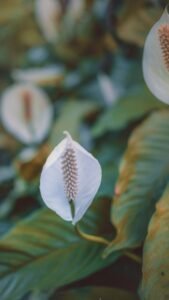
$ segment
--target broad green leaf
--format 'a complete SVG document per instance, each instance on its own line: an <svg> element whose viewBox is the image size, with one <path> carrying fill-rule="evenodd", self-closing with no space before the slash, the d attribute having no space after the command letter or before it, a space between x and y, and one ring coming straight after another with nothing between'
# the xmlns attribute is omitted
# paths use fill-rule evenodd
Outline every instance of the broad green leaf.
<svg viewBox="0 0 169 300"><path fill-rule="evenodd" d="M116 237L108 247L105 252L105 256L116 250L127 248L133 248L141 244L146 235L148 223L153 213L156 201L158 200L163 188L168 180L169 172L169 111L155 112L140 126L134 132L131 137L125 154L121 164L119 177L115 189L115 195L112 206L111 218L112 222L115 226L117 232Z"/></svg>
<svg viewBox="0 0 169 300"><path fill-rule="evenodd" d="M137 297L132 294L132 293L122 290L114 288L104 287L91 287L93 286L90 287L80 288L76 290L64 291L66 292L60 292L56 293L57 300L97 300L101 299L110 300L137 300Z"/></svg>
<svg viewBox="0 0 169 300"><path fill-rule="evenodd" d="M169 299L169 183L166 189L160 200L156 206L156 210L152 218L148 228L148 234L145 242L143 256L143 274L142 289L141 293L144 300L165 300Z"/></svg>
<svg viewBox="0 0 169 300"><path fill-rule="evenodd" d="M2 300L18 300L28 292L35 289L42 291L60 287L86 276L108 265L119 257L119 252L105 260L100 257L105 246L85 241L77 235L74 228L69 222L65 222L59 218L56 214L47 209L43 209L27 219L21 222L0 241L0 292ZM111 225L108 221L109 208L109 201L104 199L95 201L95 205L88 212L81 224L81 230L90 233L104 235L105 233L109 234L112 230Z"/></svg>
<svg viewBox="0 0 169 300"><path fill-rule="evenodd" d="M103 197L103 196L107 196L112 197L112 195L114 191L114 187L117 180L119 163L126 146L127 142L127 137L128 136L120 134L122 135L119 137L108 134L109 135L104 135L102 139L99 140L101 141L97 141L94 151L94 155L96 156L99 161L102 167L102 181L97 195Z"/></svg>
<svg viewBox="0 0 169 300"><path fill-rule="evenodd" d="M93 137L97 137L103 134L107 131L112 130L120 130L126 127L130 123L135 121L141 118L146 114L153 110L158 109L169 107L166 105L159 101L151 94L147 88L143 85L129 92L128 95L119 100L116 105L115 105L110 109L103 113L100 118L96 123L93 129Z"/></svg>
<svg viewBox="0 0 169 300"><path fill-rule="evenodd" d="M52 146L54 146L59 142L60 142L63 136L63 131L67 129L75 140L79 140L79 130L80 125L84 118L92 112L96 111L97 107L95 103L83 100L80 101L70 101L64 104L64 106L61 111L59 116L54 124L50 138L50 142Z"/></svg>

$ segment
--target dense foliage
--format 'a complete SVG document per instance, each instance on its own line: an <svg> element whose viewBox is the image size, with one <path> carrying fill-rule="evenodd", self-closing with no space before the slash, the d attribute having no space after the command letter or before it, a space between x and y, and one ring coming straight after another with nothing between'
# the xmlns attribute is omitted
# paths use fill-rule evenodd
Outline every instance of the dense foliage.
<svg viewBox="0 0 169 300"><path fill-rule="evenodd" d="M62 8L53 29L55 34L50 36L50 19L40 18L36 0L6 0L1 2L0 19L0 88L1 92L0 159L0 300L53 299L74 300L79 299L158 300L169 299L169 192L168 188L169 172L169 112L168 105L161 102L152 95L144 83L142 72L142 54L145 38L152 25L158 20L165 6L165 1L128 0L124 1L108 0L81 0L84 4L77 10L72 1L57 0ZM91 152L99 160L103 172L101 185L93 204L80 222L80 228L84 233L101 236L110 242L106 245L86 240L79 236L72 224L63 220L44 206L39 190L39 179L42 168L50 152L62 138L63 130L68 130L74 139ZM22 108L22 99L29 102L29 96L10 96L15 106L5 110L2 106L4 94L13 84L23 84L34 85L47 96L46 104L49 110L39 106L33 109L40 111L40 116L35 114L32 122L36 125L36 134L42 138L29 140L24 137L32 130L29 107L25 109L25 121L16 114ZM54 67L52 75L48 68ZM28 126L22 134L25 124Z"/></svg>

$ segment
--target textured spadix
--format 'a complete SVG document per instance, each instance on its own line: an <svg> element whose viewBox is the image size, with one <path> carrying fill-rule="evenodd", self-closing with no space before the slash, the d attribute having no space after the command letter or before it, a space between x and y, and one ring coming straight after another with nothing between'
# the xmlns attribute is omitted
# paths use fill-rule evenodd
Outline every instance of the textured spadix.
<svg viewBox="0 0 169 300"><path fill-rule="evenodd" d="M164 102L169 104L169 15L168 11L169 7L166 7L163 14L157 23L153 26L148 35L145 44L144 48L143 61L143 70L144 78L149 88L154 95L159 99Z"/></svg>
<svg viewBox="0 0 169 300"><path fill-rule="evenodd" d="M77 223L83 216L90 205L101 183L101 168L99 162L88 152L85 149L72 139L70 135L66 132L66 138L58 145L55 148L49 156L43 168L40 180L40 189L43 200L48 207L53 210L65 220L74 222L73 224ZM73 200L74 210L74 216L72 216L70 201Z"/></svg>

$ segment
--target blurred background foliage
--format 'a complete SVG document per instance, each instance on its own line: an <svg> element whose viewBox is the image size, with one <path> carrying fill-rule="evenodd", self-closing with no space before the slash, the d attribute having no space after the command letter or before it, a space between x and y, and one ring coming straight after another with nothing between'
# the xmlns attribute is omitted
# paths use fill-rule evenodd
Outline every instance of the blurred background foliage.
<svg viewBox="0 0 169 300"><path fill-rule="evenodd" d="M167 187L169 172L169 115L168 106L160 102L148 91L142 76L142 53L146 35L163 11L167 1L153 0L103 0L2 0L0 14L0 90L1 94L0 159L0 296L2 300L75 299L113 299L124 300L133 299L163 300L169 293L168 283L169 277L169 262L167 258L169 227L166 223L168 208L168 191ZM44 163L51 150L62 138L63 130L68 130L74 138L95 155L100 162L103 170L103 180L96 199L81 223L82 229L88 233L105 235L111 241L108 247L88 242L78 237L71 224L65 222L43 206L39 191L39 177ZM29 98L33 97L32 85L44 93L49 116L43 106L31 108ZM140 288L142 266L126 257L125 249L134 249L134 254L143 255L143 283ZM30 134L30 123L38 123L37 132L41 137L39 141L35 136L27 142L24 137L23 126ZM28 91L28 96L11 94L7 108L4 110L5 93L18 85L23 92ZM40 110L40 118L36 120L24 119L21 114L30 110ZM161 249L159 237L163 231L164 250ZM155 204L160 199L158 209L151 221L150 219L155 210ZM158 281L158 286L153 292L152 285ZM44 130L40 120L46 122ZM150 222L150 226L147 239L147 229ZM143 251L143 244L146 237L146 244ZM28 101L30 105L24 107ZM157 254L152 256L152 251Z"/></svg>

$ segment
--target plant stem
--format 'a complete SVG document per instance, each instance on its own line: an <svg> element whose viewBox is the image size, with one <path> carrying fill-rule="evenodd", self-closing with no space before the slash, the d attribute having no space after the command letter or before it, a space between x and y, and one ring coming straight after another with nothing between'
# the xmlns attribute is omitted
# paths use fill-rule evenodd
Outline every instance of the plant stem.
<svg viewBox="0 0 169 300"><path fill-rule="evenodd" d="M142 258L141 257L137 255L132 252L128 251L124 251L124 255L128 257L139 264L142 264Z"/></svg>
<svg viewBox="0 0 169 300"><path fill-rule="evenodd" d="M111 242L106 239L100 236L92 235L85 233L79 228L78 224L76 224L75 227L75 229L78 235L82 238L88 241L97 243L102 244L108 246L110 243ZM129 251L124 251L123 254L124 255L128 257L134 261L140 264L142 264L142 260L141 257L140 257L133 253Z"/></svg>
<svg viewBox="0 0 169 300"><path fill-rule="evenodd" d="M78 235L84 239L89 241L102 244L107 245L109 245L109 241L102 237L94 235L92 235L85 233L82 231L81 230L77 224L75 225L75 229Z"/></svg>

